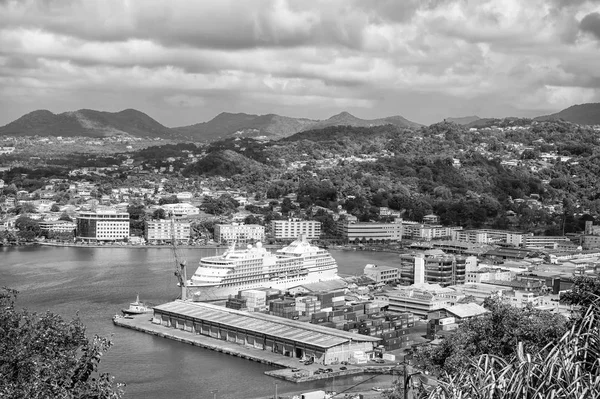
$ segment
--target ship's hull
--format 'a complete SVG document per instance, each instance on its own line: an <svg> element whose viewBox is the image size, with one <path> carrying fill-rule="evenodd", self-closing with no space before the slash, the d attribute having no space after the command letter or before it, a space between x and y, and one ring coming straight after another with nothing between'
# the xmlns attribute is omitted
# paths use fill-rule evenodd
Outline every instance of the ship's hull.
<svg viewBox="0 0 600 399"><path fill-rule="evenodd" d="M257 282L245 284L239 284L227 286L220 285L210 286L190 286L186 287L187 293L187 298L194 301L212 301L223 300L236 295L242 290L268 288L284 290L301 285L313 283L321 281L326 281L340 279L334 271L330 273L314 276L308 275L300 278L272 280L261 282Z"/></svg>

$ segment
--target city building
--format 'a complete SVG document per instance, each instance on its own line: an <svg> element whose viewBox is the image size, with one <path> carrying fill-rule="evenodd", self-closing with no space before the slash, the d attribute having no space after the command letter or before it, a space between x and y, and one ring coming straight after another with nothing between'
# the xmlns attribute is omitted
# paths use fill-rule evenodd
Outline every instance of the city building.
<svg viewBox="0 0 600 399"><path fill-rule="evenodd" d="M446 286L464 283L467 265L468 262L476 262L476 258L463 256L449 255L440 250L430 250L419 253L400 254L400 280L404 285L424 283L437 284L442 286Z"/></svg>
<svg viewBox="0 0 600 399"><path fill-rule="evenodd" d="M364 269L364 274L372 279L378 283L383 283L392 282L398 280L400 276L398 267L385 266L381 265L367 264Z"/></svg>
<svg viewBox="0 0 600 399"><path fill-rule="evenodd" d="M76 223L71 221L61 220L54 221L39 221L40 232L45 232L68 233L74 233L77 227Z"/></svg>
<svg viewBox="0 0 600 399"><path fill-rule="evenodd" d="M274 353L294 358L311 360L321 365L337 364L350 361L356 352L371 353L382 339L322 326L255 312L247 312L207 303L176 301L154 307L153 323L186 331L192 334L198 334Z"/></svg>
<svg viewBox="0 0 600 399"><path fill-rule="evenodd" d="M165 220L151 220L145 222L145 238L148 243L168 242L172 242L173 239L180 242L187 242L190 238L190 223L177 221Z"/></svg>
<svg viewBox="0 0 600 399"><path fill-rule="evenodd" d="M518 232L502 230L482 229L477 229L473 230L456 230L452 231L451 236L452 240L475 243L496 244L506 244L514 246L521 246L523 243L523 238L527 236L533 236L533 233Z"/></svg>
<svg viewBox="0 0 600 399"><path fill-rule="evenodd" d="M302 234L306 236L309 239L316 239L320 237L321 233L321 222L315 221L309 221L294 219L287 220L271 220L271 233L275 239L295 239Z"/></svg>
<svg viewBox="0 0 600 399"><path fill-rule="evenodd" d="M162 207L168 215L172 215L176 217L182 217L195 215L199 215L199 208L191 204L187 203L177 203L173 204L167 204L161 205L161 209Z"/></svg>
<svg viewBox="0 0 600 399"><path fill-rule="evenodd" d="M76 239L84 241L118 241L127 239L130 233L129 214L126 212L119 212L115 210L96 210L98 211L80 212L77 216L76 220L77 228L77 234Z"/></svg>
<svg viewBox="0 0 600 399"><path fill-rule="evenodd" d="M349 242L372 241L399 241L402 239L403 231L402 219L396 219L396 222L392 223L364 222L350 222L347 220L340 220L337 224L338 232Z"/></svg>
<svg viewBox="0 0 600 399"><path fill-rule="evenodd" d="M445 227L441 225L420 224L412 222L403 222L403 238L422 240L428 241L438 239L443 239L451 237L453 231L462 230L462 227Z"/></svg>
<svg viewBox="0 0 600 399"><path fill-rule="evenodd" d="M215 224L214 237L216 242L223 243L229 243L233 242L242 243L248 243L262 241L264 240L265 230L263 226L252 224Z"/></svg>
<svg viewBox="0 0 600 399"><path fill-rule="evenodd" d="M522 239L522 246L528 248L555 248L558 243L563 242L570 242L569 238L565 236L536 236L533 235L529 236L524 236Z"/></svg>
<svg viewBox="0 0 600 399"><path fill-rule="evenodd" d="M396 289L388 291L384 294L387 298L389 311L394 312L410 312L419 317L423 318L427 317L430 312L447 307L452 306L456 300L456 292L449 289L445 289L438 285L434 284L414 284L416 285L405 287L397 287Z"/></svg>
<svg viewBox="0 0 600 399"><path fill-rule="evenodd" d="M466 283L481 283L481 282L498 280L503 281L509 281L513 279L513 274L510 270L502 269L482 268L478 270L468 270L466 273Z"/></svg>

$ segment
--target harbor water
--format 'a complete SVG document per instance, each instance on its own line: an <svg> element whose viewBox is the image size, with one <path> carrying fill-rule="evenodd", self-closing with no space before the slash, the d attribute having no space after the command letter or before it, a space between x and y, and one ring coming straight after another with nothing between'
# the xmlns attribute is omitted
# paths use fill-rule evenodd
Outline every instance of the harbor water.
<svg viewBox="0 0 600 399"><path fill-rule="evenodd" d="M52 311L69 320L78 315L87 327L88 336L98 335L110 338L114 345L102 358L101 371L110 372L116 381L126 383L126 398L211 398L234 399L265 397L274 393L276 383L280 395L301 390L323 389L339 391L373 377L369 375L330 380L323 380L305 384L294 384L269 377L262 374L273 367L114 326L111 318L139 294L141 300L151 304L158 304L173 300L178 293L173 251L162 248L0 247L0 285L19 290L17 305L36 312ZM380 252L331 250L332 254L337 261L340 275L361 274L365 264L397 265L397 254ZM187 260L189 274L193 273L201 257L219 254L223 249L179 249L181 257ZM369 384L390 385L391 376L376 376Z"/></svg>

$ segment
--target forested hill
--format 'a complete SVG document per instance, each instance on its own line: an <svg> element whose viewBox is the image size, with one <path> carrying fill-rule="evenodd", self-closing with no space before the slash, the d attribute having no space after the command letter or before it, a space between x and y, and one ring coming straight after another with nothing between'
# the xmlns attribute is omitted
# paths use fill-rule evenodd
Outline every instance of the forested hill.
<svg viewBox="0 0 600 399"><path fill-rule="evenodd" d="M556 120L561 119L568 122L586 125L600 125L600 103L588 103L586 104L574 105L557 113L545 116L534 118L539 121Z"/></svg>

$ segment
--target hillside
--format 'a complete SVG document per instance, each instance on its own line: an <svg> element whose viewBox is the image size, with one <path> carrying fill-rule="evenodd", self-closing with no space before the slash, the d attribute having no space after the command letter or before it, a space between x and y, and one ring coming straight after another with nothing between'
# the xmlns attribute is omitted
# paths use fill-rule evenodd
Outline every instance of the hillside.
<svg viewBox="0 0 600 399"><path fill-rule="evenodd" d="M57 114L45 110L34 111L0 128L0 136L61 136L70 137L74 136L95 137L122 136L160 138L174 138L171 130L140 111L129 109L114 113L85 109Z"/></svg>
<svg viewBox="0 0 600 399"><path fill-rule="evenodd" d="M347 112L343 112L333 116L325 120L316 122L315 124L306 129L314 130L332 126L342 126L365 127L387 125L389 124L401 127L405 127L416 128L421 126L421 125L406 119L401 116L393 116L384 118L369 120L360 119Z"/></svg>
<svg viewBox="0 0 600 399"><path fill-rule="evenodd" d="M199 141L212 141L227 138L231 136L238 136L253 137L264 135L274 138L286 137L299 131L316 122L308 119L285 117L273 114L261 115L257 115L241 113L230 113L224 112L209 121L187 126L173 128L174 131L183 136L189 137Z"/></svg>
<svg viewBox="0 0 600 399"><path fill-rule="evenodd" d="M453 117L445 118L444 121L448 122L452 122L461 125L467 125L471 123L475 122L481 119L480 117L476 116L467 116L465 117Z"/></svg>
<svg viewBox="0 0 600 399"><path fill-rule="evenodd" d="M216 176L231 177L240 174L250 175L253 173L263 173L268 169L265 165L236 152L229 150L221 150L212 152L202 159L186 168L183 173L187 176L195 175L208 176Z"/></svg>
<svg viewBox="0 0 600 399"><path fill-rule="evenodd" d="M401 127L417 127L421 126L400 116L395 116L372 120L364 120L356 117L346 112L343 112L328 119L320 121L311 119L286 117L273 114L263 115L255 115L240 113L222 113L210 121L172 129L179 134L200 141L213 141L234 136L251 137L266 136L272 139L278 139L288 137L302 131L313 130L334 126L342 126L365 127L385 125L389 124Z"/></svg>
<svg viewBox="0 0 600 399"><path fill-rule="evenodd" d="M542 121L561 119L573 123L584 125L600 125L600 103L586 103L572 106L561 111L550 115L542 116L535 118L535 120Z"/></svg>

